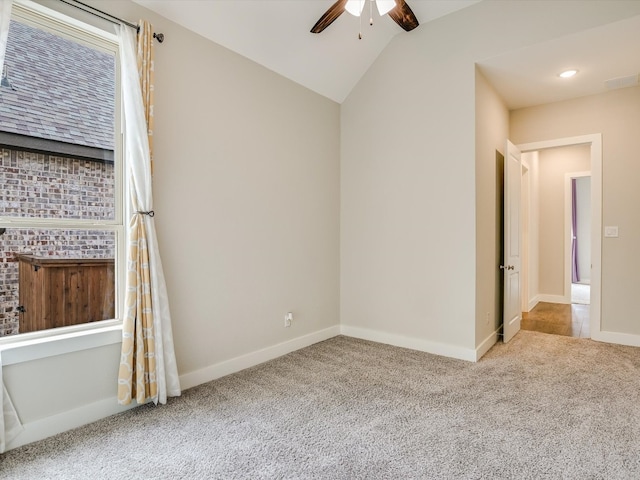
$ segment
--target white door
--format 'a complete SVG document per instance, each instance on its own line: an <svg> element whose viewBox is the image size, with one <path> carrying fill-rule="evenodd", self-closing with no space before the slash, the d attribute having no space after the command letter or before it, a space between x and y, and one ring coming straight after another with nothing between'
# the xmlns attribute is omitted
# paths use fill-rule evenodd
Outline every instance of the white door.
<svg viewBox="0 0 640 480"><path fill-rule="evenodd" d="M504 276L503 340L506 344L520 330L521 318L521 207L521 189L522 171L521 152L511 142L507 141L504 169L504 256L503 263L500 267Z"/></svg>

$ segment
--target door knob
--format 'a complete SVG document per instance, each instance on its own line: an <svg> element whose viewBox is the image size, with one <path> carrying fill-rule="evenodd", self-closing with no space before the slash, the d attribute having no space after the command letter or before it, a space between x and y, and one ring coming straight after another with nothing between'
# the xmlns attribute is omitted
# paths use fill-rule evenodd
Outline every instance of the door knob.
<svg viewBox="0 0 640 480"><path fill-rule="evenodd" d="M501 265L498 267L502 270L514 270L514 266L513 265L503 266L505 265Z"/></svg>

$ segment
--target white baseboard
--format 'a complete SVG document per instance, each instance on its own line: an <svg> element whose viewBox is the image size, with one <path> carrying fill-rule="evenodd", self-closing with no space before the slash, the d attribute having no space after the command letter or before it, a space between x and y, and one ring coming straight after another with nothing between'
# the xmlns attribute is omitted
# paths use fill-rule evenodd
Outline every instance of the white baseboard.
<svg viewBox="0 0 640 480"><path fill-rule="evenodd" d="M640 335L629 334L613 332L602 331L598 332L591 332L591 339L602 342L631 346L635 346L636 347L640 346Z"/></svg>
<svg viewBox="0 0 640 480"><path fill-rule="evenodd" d="M529 300L528 304L528 308L527 312L529 312L535 308L540 301L539 296L540 295L536 295L536 296Z"/></svg>
<svg viewBox="0 0 640 480"><path fill-rule="evenodd" d="M180 376L180 383L183 390L199 385L265 362L300 349L336 336L340 334L340 327L337 325L284 342L253 352L218 363Z"/></svg>
<svg viewBox="0 0 640 480"><path fill-rule="evenodd" d="M118 404L117 396L105 399L54 415L23 424L23 431L7 445L6 451L12 449L85 425L107 417L136 407L138 404L134 401L130 405L124 406Z"/></svg>
<svg viewBox="0 0 640 480"><path fill-rule="evenodd" d="M23 424L23 431L7 445L7 451L96 421L136 407L137 403L126 406L119 405L115 394L114 396L61 413ZM254 352L196 371L181 375L180 379L182 390L264 362L321 341L331 338L340 334L338 325Z"/></svg>
<svg viewBox="0 0 640 480"><path fill-rule="evenodd" d="M570 296L566 297L562 295L540 294L536 297L539 302L543 302L561 304L570 304L571 300Z"/></svg>
<svg viewBox="0 0 640 480"><path fill-rule="evenodd" d="M498 335L497 331L489 335L475 350L456 346L363 328L344 325L331 327L225 361L196 371L181 375L180 380L182 389L186 389L259 364L341 334L362 339L474 362L478 360L497 342ZM135 402L128 406L118 405L117 396L108 398L61 413L24 424L24 430L6 446L8 450L81 426L136 407ZM640 346L640 335L636 335L610 332L593 332L592 340L632 346ZM548 296L540 295L539 301L547 301Z"/></svg>
<svg viewBox="0 0 640 480"><path fill-rule="evenodd" d="M492 346L496 344L498 340L498 330L494 331L476 348L476 361L481 358L490 350Z"/></svg>
<svg viewBox="0 0 640 480"><path fill-rule="evenodd" d="M475 350L457 346L389 333L364 328L340 325L340 333L343 335L386 344L425 352L474 362L477 360L477 354Z"/></svg>

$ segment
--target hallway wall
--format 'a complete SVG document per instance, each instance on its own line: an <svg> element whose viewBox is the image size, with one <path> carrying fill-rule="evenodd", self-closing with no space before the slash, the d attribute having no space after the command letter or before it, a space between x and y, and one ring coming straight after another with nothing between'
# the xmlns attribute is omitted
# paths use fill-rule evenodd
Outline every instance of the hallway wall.
<svg viewBox="0 0 640 480"><path fill-rule="evenodd" d="M561 297L565 297L571 293L564 291L565 269L568 261L565 257L565 174L575 172L582 172L590 170L590 145L577 145L539 151L539 294Z"/></svg>
<svg viewBox="0 0 640 480"><path fill-rule="evenodd" d="M640 191L637 187L637 179L640 175L640 164L636 161L640 150L640 87L632 87L576 99L512 111L510 118L510 130L513 142L526 143L587 134L601 133L603 145L603 182L602 186L603 204L603 226L619 226L619 238L602 238L602 275L601 330L609 334L608 339L640 346L640 324L637 320L635 301L636 294L637 273L640 269L640 258L637 254L637 247L640 243L640 224L637 220L636 206L640 203Z"/></svg>

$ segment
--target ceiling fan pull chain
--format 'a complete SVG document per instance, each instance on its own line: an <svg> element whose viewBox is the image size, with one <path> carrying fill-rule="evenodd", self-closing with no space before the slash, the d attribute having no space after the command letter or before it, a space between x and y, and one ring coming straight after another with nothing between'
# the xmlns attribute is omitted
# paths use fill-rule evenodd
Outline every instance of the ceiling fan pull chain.
<svg viewBox="0 0 640 480"><path fill-rule="evenodd" d="M375 0L371 0L369 3L370 7L370 22L369 20L370 26L373 26L373 20L372 11L373 1Z"/></svg>
<svg viewBox="0 0 640 480"><path fill-rule="evenodd" d="M362 27L361 29L362 23L362 15L360 15L359 18L359 30L358 39L361 40L362 38ZM363 1L365 0L360 0Z"/></svg>

